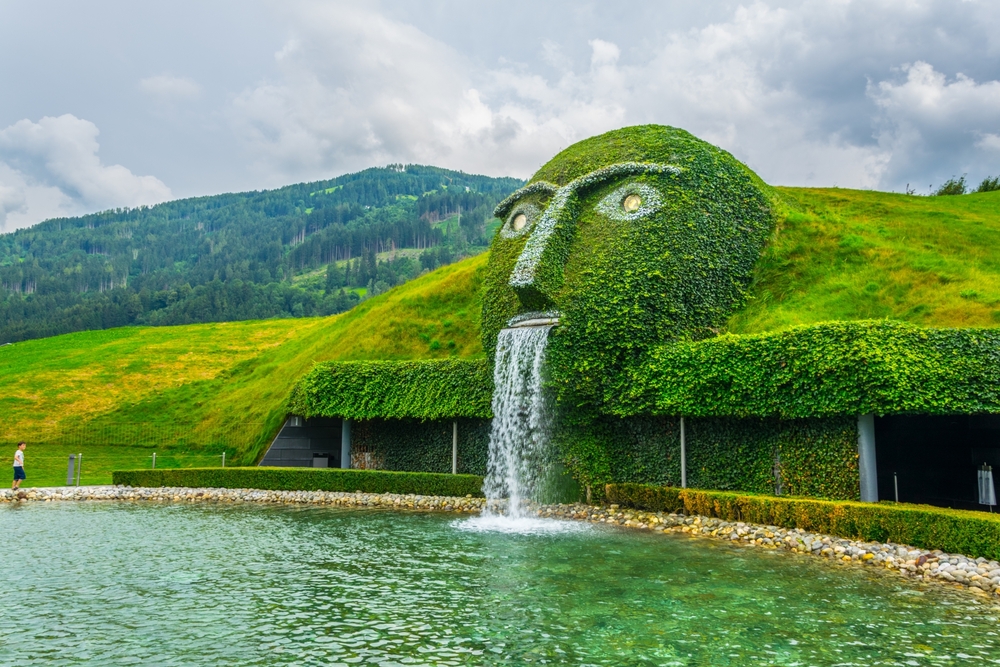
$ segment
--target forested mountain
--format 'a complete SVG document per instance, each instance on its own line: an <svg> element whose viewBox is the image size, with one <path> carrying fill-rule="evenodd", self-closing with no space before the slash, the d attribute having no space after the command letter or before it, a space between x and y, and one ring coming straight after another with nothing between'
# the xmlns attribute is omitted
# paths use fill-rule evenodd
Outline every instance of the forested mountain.
<svg viewBox="0 0 1000 667"><path fill-rule="evenodd" d="M496 203L523 183L517 179L484 177L419 165L389 165L314 183L293 185L274 190L200 197L129 209L117 209L80 217L52 219L0 237L0 343L75 331L138 324L156 325L330 314L346 310L366 295L380 292L435 267L484 250L495 225L491 212Z"/></svg>

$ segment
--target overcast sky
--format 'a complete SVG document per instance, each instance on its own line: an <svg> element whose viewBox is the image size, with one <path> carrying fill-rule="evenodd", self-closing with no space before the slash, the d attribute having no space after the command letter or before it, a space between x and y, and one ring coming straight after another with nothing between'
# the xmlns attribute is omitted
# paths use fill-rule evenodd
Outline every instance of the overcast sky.
<svg viewBox="0 0 1000 667"><path fill-rule="evenodd" d="M284 2L173 0L168 2L0 0L0 228L9 231L50 217L206 194L274 187L397 162L416 162L480 173L526 177L562 147L597 133L630 124L657 123L681 127L730 151L773 184L850 187L902 191L909 183L919 194L955 175L974 181L1000 173L1000 4L996 0L940 2L925 1L693 2L476 1Z"/></svg>

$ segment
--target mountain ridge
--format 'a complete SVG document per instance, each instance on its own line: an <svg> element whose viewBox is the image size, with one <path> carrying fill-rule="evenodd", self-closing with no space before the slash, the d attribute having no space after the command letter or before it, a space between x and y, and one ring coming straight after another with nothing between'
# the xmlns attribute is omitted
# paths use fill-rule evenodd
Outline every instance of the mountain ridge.
<svg viewBox="0 0 1000 667"><path fill-rule="evenodd" d="M46 220L31 227L0 235L0 343L86 330L138 324L159 325L285 317L322 316L345 311L366 296L383 292L430 269L485 250L493 223L492 206L523 183L518 179L488 177L429 166L393 164L319 181L289 185L281 188L185 198L146 207L115 209L81 216ZM328 267L323 281L295 282L295 276ZM395 253L398 249L416 249L421 254Z"/></svg>

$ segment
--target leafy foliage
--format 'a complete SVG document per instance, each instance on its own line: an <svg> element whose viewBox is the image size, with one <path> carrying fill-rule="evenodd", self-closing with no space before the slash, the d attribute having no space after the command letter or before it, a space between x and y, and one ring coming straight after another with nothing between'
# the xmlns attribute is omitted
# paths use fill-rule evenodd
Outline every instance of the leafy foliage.
<svg viewBox="0 0 1000 667"><path fill-rule="evenodd" d="M934 193L935 196L951 195L962 195L966 193L967 187L965 180L965 176L964 175L958 179L951 178L939 187Z"/></svg>
<svg viewBox="0 0 1000 667"><path fill-rule="evenodd" d="M777 493L841 499L857 499L859 495L856 419L852 417L807 419L688 417L686 423L687 474L689 486L761 493ZM558 435L560 448L572 472L582 484L590 486L593 501L599 499L605 484L626 482L679 487L681 482L679 418L637 415L623 418L603 416L579 425L571 425Z"/></svg>
<svg viewBox="0 0 1000 667"><path fill-rule="evenodd" d="M1000 190L1000 175L995 177L988 177L984 178L975 191L978 193L991 192Z"/></svg>
<svg viewBox="0 0 1000 667"><path fill-rule="evenodd" d="M936 329L885 321L861 321L799 327L769 334L738 336L729 334L706 340L662 345L620 378L606 398L611 411L621 415L654 414L679 414L697 416L776 416L787 418L869 414L966 414L1000 412L1000 331L993 329Z"/></svg>
<svg viewBox="0 0 1000 667"><path fill-rule="evenodd" d="M450 473L452 468L453 423L458 423L457 472L484 476L486 472L491 423L489 419L460 418L443 420L394 419L372 419L356 422L352 427L352 450L365 452L377 468L387 470Z"/></svg>
<svg viewBox="0 0 1000 667"><path fill-rule="evenodd" d="M289 406L290 412L307 417L315 416L344 417L353 419L398 418L437 419L455 417L491 417L490 407L493 388L492 370L483 359L448 359L450 360L329 362L316 365L295 387Z"/></svg>
<svg viewBox="0 0 1000 667"><path fill-rule="evenodd" d="M551 305L561 312L562 324L551 341L550 352L555 381L593 398L596 379L629 356L655 342L686 335L702 335L722 323L731 310L742 302L751 270L772 225L772 191L730 155L676 128L649 125L621 129L580 142L561 152L532 177L528 189L545 181L559 187L581 179L586 181L559 210L557 251L539 273L559 275L546 290L552 304L519 301L510 280L530 234L507 238L502 233L494 237L484 294L483 347L491 354L498 332L513 315ZM622 186L622 180L640 187L650 186L662 193L663 205L654 215L634 219L604 216L600 202ZM630 165L669 165L676 169L617 174L619 179L596 178L601 172ZM528 191L522 202L543 209L551 204L551 188ZM517 213L517 206L508 200L498 214ZM544 214L534 225L544 225Z"/></svg>
<svg viewBox="0 0 1000 667"><path fill-rule="evenodd" d="M888 503L877 504L744 494L722 491L670 488L636 484L610 484L605 491L607 501L629 507L654 511L683 512L715 517L730 521L740 521L800 529L855 539L912 545L920 548L994 559L1000 558L1000 517L987 513L946 509L934 507Z"/></svg>
<svg viewBox="0 0 1000 667"><path fill-rule="evenodd" d="M138 324L162 325L264 318L326 315L347 310L358 302L360 293L377 294L436 267L481 250L486 243L492 207L521 182L514 179L477 176L430 167L393 165L315 183L294 185L270 191L230 194L174 201L151 207L113 210L75 218L54 219L0 237L0 343L74 331Z"/></svg>
<svg viewBox="0 0 1000 667"><path fill-rule="evenodd" d="M202 468L167 470L144 470L114 471L113 484L137 487L242 488L249 489L381 493L451 496L482 496L482 477L474 475L458 475L418 472L405 472L329 469L254 467L250 468Z"/></svg>

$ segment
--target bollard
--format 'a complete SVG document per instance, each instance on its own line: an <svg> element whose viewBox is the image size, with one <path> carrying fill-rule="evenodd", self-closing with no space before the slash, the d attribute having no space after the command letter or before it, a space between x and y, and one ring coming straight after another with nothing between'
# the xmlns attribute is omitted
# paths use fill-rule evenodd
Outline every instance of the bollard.
<svg viewBox="0 0 1000 667"><path fill-rule="evenodd" d="M156 470L155 469L156 461L156 455L155 450L152 455L152 469Z"/></svg>
<svg viewBox="0 0 1000 667"><path fill-rule="evenodd" d="M452 454L452 474L457 474L458 448L458 423L457 420L453 422Z"/></svg>
<svg viewBox="0 0 1000 667"><path fill-rule="evenodd" d="M82 453L78 453L77 457L76 472L76 486L80 486L81 473L82 467Z"/></svg>
<svg viewBox="0 0 1000 667"><path fill-rule="evenodd" d="M226 454L224 451L222 454L222 467L225 468L226 458Z"/></svg>
<svg viewBox="0 0 1000 667"><path fill-rule="evenodd" d="M75 455L69 455L68 462L67 480L66 485L68 486L72 486L75 478Z"/></svg>
<svg viewBox="0 0 1000 667"><path fill-rule="evenodd" d="M898 481L897 473L895 471L894 473L894 484L895 498L895 502L899 503Z"/></svg>

